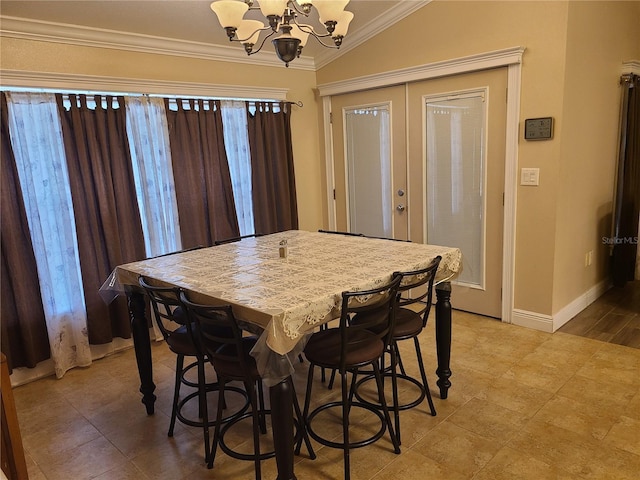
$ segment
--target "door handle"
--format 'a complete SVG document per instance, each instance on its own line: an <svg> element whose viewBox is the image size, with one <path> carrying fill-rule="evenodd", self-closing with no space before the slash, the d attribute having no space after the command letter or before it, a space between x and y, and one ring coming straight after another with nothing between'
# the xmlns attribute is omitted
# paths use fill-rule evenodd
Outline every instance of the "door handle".
<svg viewBox="0 0 640 480"><path fill-rule="evenodd" d="M404 211L405 211L405 206L402 204L398 204L396 208L397 211L401 213Z"/></svg>

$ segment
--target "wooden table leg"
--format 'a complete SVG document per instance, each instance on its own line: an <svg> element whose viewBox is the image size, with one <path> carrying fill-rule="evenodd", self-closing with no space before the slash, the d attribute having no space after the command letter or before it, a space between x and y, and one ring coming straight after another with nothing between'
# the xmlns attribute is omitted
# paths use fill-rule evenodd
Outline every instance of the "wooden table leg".
<svg viewBox="0 0 640 480"><path fill-rule="evenodd" d="M292 382L286 379L270 387L270 398L273 436L278 474L277 480L296 480L293 467L294 459L294 434L293 411L293 395Z"/></svg>
<svg viewBox="0 0 640 480"><path fill-rule="evenodd" d="M450 282L443 282L436 286L436 294L437 298L436 309L436 324L435 329L438 366L436 373L438 376L437 384L440 389L440 397L445 400L448 395L448 390L452 384L449 380L451 374L450 365L451 343L451 305L450 301L451 291L451 286Z"/></svg>
<svg viewBox="0 0 640 480"><path fill-rule="evenodd" d="M142 403L146 406L147 414L151 416L154 412L154 405L156 397L153 393L156 387L153 381L151 349L149 330L145 313L146 304L145 295L132 289L127 289L127 294L131 323L131 327L137 364L141 382L140 391L143 394Z"/></svg>

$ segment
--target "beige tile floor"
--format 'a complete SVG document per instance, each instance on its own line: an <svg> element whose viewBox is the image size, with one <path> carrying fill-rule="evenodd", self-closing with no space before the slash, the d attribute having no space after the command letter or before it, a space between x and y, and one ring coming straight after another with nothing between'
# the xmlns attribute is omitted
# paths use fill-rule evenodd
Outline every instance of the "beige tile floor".
<svg viewBox="0 0 640 480"><path fill-rule="evenodd" d="M402 454L394 455L387 437L367 447L353 451L351 472L354 480L492 479L601 479L640 479L640 350L564 333L548 334L456 311L453 316L452 388L446 401L437 397L434 373L430 375L438 416L429 417L424 406L402 413ZM147 416L140 401L138 378L132 349L95 362L90 368L73 370L60 380L48 378L14 389L31 480L50 479L253 479L252 463L234 460L219 452L213 471L204 466L201 430L179 425L173 438L167 437L173 379L174 357L162 342L152 346L157 399L155 416ZM342 479L341 452L314 444L319 458L311 462L305 451L295 460L298 479ZM421 339L429 372L436 368L433 328L431 324ZM299 397L303 396L307 364L298 364L295 378ZM353 432L364 433L371 424L366 416L355 414ZM338 393L319 383L315 387L314 402ZM263 462L263 479L276 479L274 459ZM408 370L417 372L409 350L405 348L403 357ZM234 444L241 441L241 434L229 439Z"/></svg>

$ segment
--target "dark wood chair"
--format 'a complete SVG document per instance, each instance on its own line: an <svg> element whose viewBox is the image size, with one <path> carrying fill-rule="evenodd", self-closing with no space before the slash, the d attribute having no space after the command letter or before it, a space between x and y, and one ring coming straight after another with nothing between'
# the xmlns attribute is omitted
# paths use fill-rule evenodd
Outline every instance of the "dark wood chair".
<svg viewBox="0 0 640 480"><path fill-rule="evenodd" d="M186 425L203 429L206 460L209 452L209 427L213 426L215 422L211 422L208 417L205 392L218 389L218 382L207 382L205 372L206 359L195 346L188 328L186 315L179 297L179 290L174 287L166 287L154 284L153 280L140 275L139 283L150 300L153 316L170 350L176 354L175 383L171 417L168 433L169 438L173 436L176 420ZM198 400L198 418L189 418L183 411L184 407L192 400ZM180 394L182 384L194 390L181 399ZM187 376L193 368L197 369L197 382L190 381ZM232 390L241 395L248 401L244 390L233 387ZM185 357L193 360L185 366ZM229 421L233 415L221 420Z"/></svg>
<svg viewBox="0 0 640 480"><path fill-rule="evenodd" d="M260 452L260 434L266 434L266 423L265 416L270 414L270 410L265 409L262 380L258 371L256 363L250 352L256 342L256 338L244 336L233 314L231 306L227 305L216 306L199 304L190 301L186 292L181 292L180 299L186 311L187 319L194 341L201 354L206 356L217 373L219 385L219 395L213 442L208 457L208 468L213 468L218 445L228 455L237 459L254 461L256 480L261 479L261 461L275 456L275 451ZM249 397L250 411L244 411L227 422L222 421L223 396L231 381L241 381ZM234 450L226 444L224 437L226 433L238 423L248 417L252 417L253 445L253 454L242 453ZM296 437L305 441L312 459L316 457L305 430L294 389L294 407L298 419L296 423L298 427ZM290 378L292 390L293 382Z"/></svg>
<svg viewBox="0 0 640 480"><path fill-rule="evenodd" d="M343 450L344 466L344 479L350 479L350 450L368 445L380 439L388 430L395 454L400 452L399 445L385 399L381 373L379 369L381 358L388 347L393 329L400 276L394 276L391 282L378 288L363 291L343 292L339 326L313 333L304 350L305 356L310 363L303 416L310 436L323 445ZM310 412L314 371L315 367L336 370L341 377L341 400L323 403ZM369 438L358 441L351 441L349 434L350 413L356 408L363 408L375 414L380 420L380 429ZM358 401L354 397L354 389L361 367L371 367L378 386L377 392L381 403L382 411L375 406ZM313 423L321 412L338 407L341 411L342 425L342 442L324 437L313 427ZM350 322L351 315L368 314L357 325ZM352 384L348 387L347 376L352 373ZM299 440L296 448L297 452L302 444Z"/></svg>
<svg viewBox="0 0 640 480"><path fill-rule="evenodd" d="M261 234L256 233L254 234L250 234L242 236L239 236L221 240L218 240L214 241L214 245L216 246L234 242L241 241L242 239L259 237L263 235Z"/></svg>
<svg viewBox="0 0 640 480"><path fill-rule="evenodd" d="M395 412L395 431L401 444L400 422L399 411L418 407L426 398L431 416L436 416L436 411L429 388L424 364L419 342L419 336L426 326L432 304L435 276L442 257L438 256L426 267L419 270L397 273L401 279L399 290L400 296L391 338L387 350L390 357L390 364L388 368L384 368L384 362L380 367L385 377L392 377L393 402L389 407ZM417 362L420 372L420 380L407 374L402 364L398 343L404 340L413 340ZM398 379L411 383L417 387L419 391L418 397L412 401L401 404L399 400ZM360 387L366 382L374 379L374 375L370 374L357 382L355 394L358 399L365 403L374 404L362 397L359 391ZM356 324L365 321L365 314L355 316L351 321ZM378 408L382 406L377 402Z"/></svg>
<svg viewBox="0 0 640 480"><path fill-rule="evenodd" d="M360 233L355 233L339 231L335 231L329 230L319 229L318 232L321 233L334 234L338 235L353 236L363 237L364 235Z"/></svg>

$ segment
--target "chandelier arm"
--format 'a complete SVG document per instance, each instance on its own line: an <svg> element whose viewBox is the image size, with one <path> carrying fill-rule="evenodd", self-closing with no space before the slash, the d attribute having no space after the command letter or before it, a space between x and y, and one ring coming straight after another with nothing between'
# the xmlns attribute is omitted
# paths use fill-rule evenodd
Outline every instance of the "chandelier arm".
<svg viewBox="0 0 640 480"><path fill-rule="evenodd" d="M322 41L320 36L318 36L314 34L311 35L323 46L327 48L339 49L339 46L335 45L328 44ZM327 34L325 37L328 36Z"/></svg>
<svg viewBox="0 0 640 480"><path fill-rule="evenodd" d="M305 9L301 10L300 10L298 5L296 5L296 2L292 0L288 0L287 6L297 13L306 17L309 17L310 11L305 11Z"/></svg>
<svg viewBox="0 0 640 480"><path fill-rule="evenodd" d="M300 30L311 35L324 47L329 48L339 49L339 46L333 44L328 44L322 41L322 38L331 37L331 33L324 34L320 34L316 33L312 26L304 24L298 24L295 18L293 21L295 25L297 25Z"/></svg>
<svg viewBox="0 0 640 480"><path fill-rule="evenodd" d="M271 29L272 33L268 35L265 39L272 35L275 33L270 26L266 26L265 28L261 28L256 30L249 35L246 39L233 38L229 39L234 42L238 42L242 43L245 42L251 38L256 32L261 31L266 31ZM237 37L237 32L236 35Z"/></svg>
<svg viewBox="0 0 640 480"><path fill-rule="evenodd" d="M255 50L250 51L252 52L247 52L249 56L259 52L263 47L267 39L277 33L276 31L270 31L272 32L265 36L260 44L260 46ZM261 29L262 30L271 30L270 26L269 28Z"/></svg>

